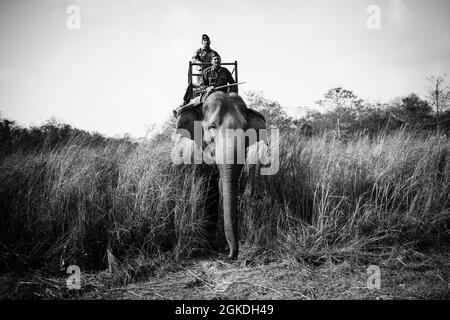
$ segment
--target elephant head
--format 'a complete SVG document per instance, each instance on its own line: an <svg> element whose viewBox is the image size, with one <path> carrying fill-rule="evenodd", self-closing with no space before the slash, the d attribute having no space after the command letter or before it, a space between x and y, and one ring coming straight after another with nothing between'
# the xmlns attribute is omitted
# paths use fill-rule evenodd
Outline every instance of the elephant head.
<svg viewBox="0 0 450 320"><path fill-rule="evenodd" d="M259 136L260 129L267 129L264 117L256 111L247 108L241 97L234 93L228 94L221 92L213 92L202 102L192 103L176 114L177 118L176 129L188 131L192 140L198 140L198 137L194 137L194 121L201 121L202 141L195 141L198 145L202 144L203 150L207 146L214 144L215 155L214 159L219 170L221 182L219 186L223 199L224 227L225 234L230 250L229 257L235 259L238 254L239 243L237 213L238 180L243 166L241 151L246 149L250 144L255 143L259 140L266 140L266 136ZM232 133L238 132L245 133L244 141L239 141L238 135ZM257 133L256 138L249 138L248 132ZM243 144L244 148L238 149Z"/></svg>

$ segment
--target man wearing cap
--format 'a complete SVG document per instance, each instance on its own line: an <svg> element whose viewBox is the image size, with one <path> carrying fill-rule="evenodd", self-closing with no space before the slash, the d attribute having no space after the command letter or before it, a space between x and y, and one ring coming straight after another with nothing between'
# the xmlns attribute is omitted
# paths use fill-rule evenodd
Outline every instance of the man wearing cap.
<svg viewBox="0 0 450 320"><path fill-rule="evenodd" d="M194 63L203 63L210 64L212 59L213 54L217 54L217 52L210 48L210 39L207 34L203 34L202 37L202 47L197 50L191 60Z"/></svg>
<svg viewBox="0 0 450 320"><path fill-rule="evenodd" d="M217 87L236 83L232 76L230 72L227 68L221 67L221 58L219 54L215 52L212 57L212 65L203 71L203 89L206 89L208 92L212 90ZM218 89L217 90L227 93L230 92L237 92L237 86L230 86L230 87Z"/></svg>

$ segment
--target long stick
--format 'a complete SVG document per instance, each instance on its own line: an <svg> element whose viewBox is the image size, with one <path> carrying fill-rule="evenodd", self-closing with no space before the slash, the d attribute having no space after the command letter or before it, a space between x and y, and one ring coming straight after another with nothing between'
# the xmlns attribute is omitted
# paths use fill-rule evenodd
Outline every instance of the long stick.
<svg viewBox="0 0 450 320"><path fill-rule="evenodd" d="M247 83L245 82L239 82L241 83L237 83L225 85L213 88L213 90L215 90L228 87L237 85ZM200 93L208 91L206 89L201 91L200 92Z"/></svg>

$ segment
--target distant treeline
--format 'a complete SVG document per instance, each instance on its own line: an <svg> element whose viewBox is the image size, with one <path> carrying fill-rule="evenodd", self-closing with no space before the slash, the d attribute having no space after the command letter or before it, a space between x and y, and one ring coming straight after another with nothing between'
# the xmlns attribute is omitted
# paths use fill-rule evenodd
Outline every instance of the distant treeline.
<svg viewBox="0 0 450 320"><path fill-rule="evenodd" d="M438 119L434 111L427 101L422 100L415 94L411 94L405 97L398 98L389 103L382 103L372 104L361 100L356 102L356 106L353 108L334 109L325 113L313 112L309 112L305 118L293 121L297 127L303 127L306 134L316 134L334 130L341 134L351 134L357 132L364 132L371 135L379 133L380 131L391 132L402 127L407 127L418 130L450 132L450 110L443 112Z"/></svg>
<svg viewBox="0 0 450 320"><path fill-rule="evenodd" d="M85 147L112 147L127 144L131 146L138 144L127 137L121 138L114 138L106 137L101 134L96 132L92 133L80 129L74 128L68 124L62 123L53 118L47 121L40 126L33 126L28 128L18 125L15 121L7 119L0 118L0 152L7 153L21 150L24 151L52 150L58 147L63 146L69 143L73 143Z"/></svg>
<svg viewBox="0 0 450 320"><path fill-rule="evenodd" d="M335 132L337 136L344 138L360 132L372 136L380 132L392 132L402 127L422 131L438 131L444 134L450 135L450 110L441 110L438 114L430 104L413 93L407 96L398 98L386 103L370 103L359 98L350 91L342 88L333 88L326 93L323 99L317 101L318 108L298 108L303 111L307 110L306 115L296 119L287 115L279 103L265 98L261 93L248 92L248 106L261 112L265 115L269 127L276 128L288 128L298 130L307 136L321 135L327 132Z"/></svg>
<svg viewBox="0 0 450 320"><path fill-rule="evenodd" d="M246 95L248 106L261 112L265 115L269 128L281 128L300 129L305 136L321 135L328 132L334 132L338 138L351 136L357 133L361 133L373 136L380 132L391 132L400 128L412 129L416 131L432 131L450 135L450 88L446 82L446 74L439 75L426 77L427 83L424 100L414 93L382 103L372 103L358 97L353 91L340 87L330 88L320 99L315 102L315 107L308 106L298 107L299 111L306 113L303 117L296 119L287 115L283 108L278 102L265 98L261 93L249 91Z"/></svg>

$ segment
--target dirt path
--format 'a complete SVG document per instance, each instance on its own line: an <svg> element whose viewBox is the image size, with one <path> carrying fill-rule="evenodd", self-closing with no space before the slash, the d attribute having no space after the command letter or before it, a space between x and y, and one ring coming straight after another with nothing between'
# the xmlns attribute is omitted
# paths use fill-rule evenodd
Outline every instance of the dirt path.
<svg viewBox="0 0 450 320"><path fill-rule="evenodd" d="M81 273L81 290L68 290L66 285L67 275L62 274L59 278L47 276L42 273L10 274L0 275L0 299L177 299L195 299L199 300L222 299L400 299L450 299L450 251L446 248L426 254L420 253L392 255L379 262L381 285L379 289L368 289L367 284L368 276L367 267L375 263L361 259L355 259L352 254L349 259L311 261L307 263L302 263L282 257L279 253L267 251L263 252L243 248L237 261L229 261L225 255L209 253L176 265L166 262L156 268L144 267L137 281L124 285L116 284L124 282L118 278L111 278L107 272Z"/></svg>
<svg viewBox="0 0 450 320"><path fill-rule="evenodd" d="M449 267L438 262L434 263L410 265L400 263L395 267L385 268L381 267L381 289L367 289L367 265L355 265L345 261L335 264L328 262L316 267L312 266L303 266L288 260L268 261L261 259L249 260L245 258L245 253L243 258L234 262L228 261L222 257L201 258L175 272L170 272L163 275L151 278L146 281L130 284L125 286L100 290L83 295L78 298L87 299L400 299L450 299L450 276ZM427 260L442 261L436 257L431 257Z"/></svg>

